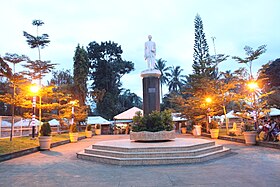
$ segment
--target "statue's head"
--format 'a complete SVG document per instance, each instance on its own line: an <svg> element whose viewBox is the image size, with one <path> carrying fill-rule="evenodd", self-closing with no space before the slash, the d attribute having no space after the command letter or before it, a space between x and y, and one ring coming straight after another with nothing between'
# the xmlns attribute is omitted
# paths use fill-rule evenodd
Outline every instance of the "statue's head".
<svg viewBox="0 0 280 187"><path fill-rule="evenodd" d="M151 40L152 38L152 36L150 35L148 35L148 39Z"/></svg>

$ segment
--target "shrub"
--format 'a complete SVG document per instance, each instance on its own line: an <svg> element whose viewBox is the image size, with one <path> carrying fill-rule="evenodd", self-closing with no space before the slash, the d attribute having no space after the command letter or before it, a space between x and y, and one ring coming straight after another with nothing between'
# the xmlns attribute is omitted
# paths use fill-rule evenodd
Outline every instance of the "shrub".
<svg viewBox="0 0 280 187"><path fill-rule="evenodd" d="M86 131L91 131L92 129L92 127L89 123L86 127Z"/></svg>
<svg viewBox="0 0 280 187"><path fill-rule="evenodd" d="M97 129L101 129L101 125L100 124L96 124L95 127Z"/></svg>
<svg viewBox="0 0 280 187"><path fill-rule="evenodd" d="M49 123L48 122L44 122L42 126L41 125L40 134L42 136L51 136L51 127Z"/></svg>
<svg viewBox="0 0 280 187"><path fill-rule="evenodd" d="M72 133L77 133L78 131L76 124L77 123L74 123L70 125L69 128L69 132Z"/></svg>
<svg viewBox="0 0 280 187"><path fill-rule="evenodd" d="M163 130L169 131L173 130L173 126L171 112L166 110L162 112L154 111L150 114L143 117L142 117L140 112L138 112L137 111L136 116L133 117L133 122L132 129L134 132L147 131L152 132L165 131Z"/></svg>
<svg viewBox="0 0 280 187"><path fill-rule="evenodd" d="M243 131L254 131L255 129L254 124L246 123L245 123L243 127Z"/></svg>
<svg viewBox="0 0 280 187"><path fill-rule="evenodd" d="M209 128L212 129L218 129L218 123L216 121L212 120L209 124Z"/></svg>

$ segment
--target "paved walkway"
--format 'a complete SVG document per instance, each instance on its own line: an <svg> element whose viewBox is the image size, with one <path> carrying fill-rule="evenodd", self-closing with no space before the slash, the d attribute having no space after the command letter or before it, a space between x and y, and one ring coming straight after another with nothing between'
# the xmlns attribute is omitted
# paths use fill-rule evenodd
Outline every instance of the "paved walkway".
<svg viewBox="0 0 280 187"><path fill-rule="evenodd" d="M53 148L49 151L35 153L0 163L0 187L6 187L15 186L19 187L26 186L63 186L67 187L76 186L91 186L98 187L107 186L111 187L141 186L145 187L156 186L160 187L179 186L235 186L239 187L250 186L258 187L267 186L280 186L280 151L277 149L266 148L258 146L247 146L243 144L220 140L216 140L218 144L223 145L232 149L233 154L220 159L198 164L193 164L150 166L119 166L102 164L78 159L76 157L76 152L80 151L97 141L129 138L125 135L106 136L104 135L82 140L77 143L68 144ZM180 135L179 138L186 137L192 137L189 135Z"/></svg>

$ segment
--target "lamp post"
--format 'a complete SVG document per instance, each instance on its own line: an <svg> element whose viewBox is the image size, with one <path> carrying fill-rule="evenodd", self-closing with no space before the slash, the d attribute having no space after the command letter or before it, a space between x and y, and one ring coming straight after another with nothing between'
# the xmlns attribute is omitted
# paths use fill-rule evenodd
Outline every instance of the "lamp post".
<svg viewBox="0 0 280 187"><path fill-rule="evenodd" d="M206 117L206 131L209 132L209 123L210 121L208 113L210 112L210 108L207 108ZM208 97L207 98L206 96L205 101L207 104L207 105L211 103L212 102L212 98Z"/></svg>
<svg viewBox="0 0 280 187"><path fill-rule="evenodd" d="M255 93L258 88L258 86L257 82L253 81L250 81L247 85L249 89L251 92L252 97L252 101L253 115L255 124L255 128L257 128L257 118L258 114L256 106L256 93Z"/></svg>
<svg viewBox="0 0 280 187"><path fill-rule="evenodd" d="M32 124L31 122L32 128L32 139L35 139L35 126L36 110L36 94L38 93L39 89L40 88L36 85L32 85L30 88L30 90L33 94L32 103Z"/></svg>
<svg viewBox="0 0 280 187"><path fill-rule="evenodd" d="M70 101L70 103L72 106L72 116L71 114L72 118L71 121L71 125L75 124L74 123L74 107L76 103L76 101Z"/></svg>

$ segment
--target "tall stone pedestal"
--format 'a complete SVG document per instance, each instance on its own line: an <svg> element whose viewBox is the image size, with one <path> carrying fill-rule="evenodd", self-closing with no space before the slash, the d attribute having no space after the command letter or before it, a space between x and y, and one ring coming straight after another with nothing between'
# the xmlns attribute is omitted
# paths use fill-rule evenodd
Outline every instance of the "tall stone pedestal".
<svg viewBox="0 0 280 187"><path fill-rule="evenodd" d="M141 73L143 88L143 105L144 115L148 115L149 114L153 111L160 111L160 81L159 79L161 75L161 72L158 70L152 69L154 70L146 70L142 72Z"/></svg>

